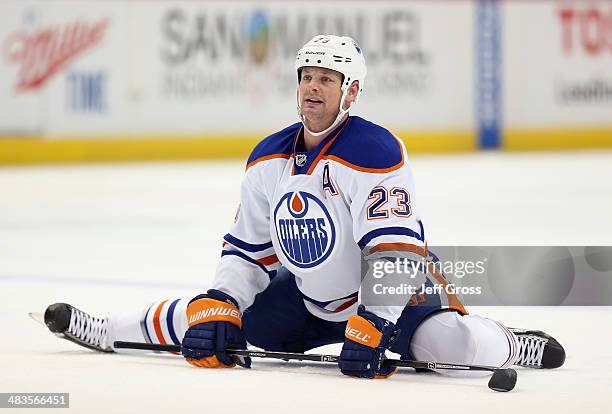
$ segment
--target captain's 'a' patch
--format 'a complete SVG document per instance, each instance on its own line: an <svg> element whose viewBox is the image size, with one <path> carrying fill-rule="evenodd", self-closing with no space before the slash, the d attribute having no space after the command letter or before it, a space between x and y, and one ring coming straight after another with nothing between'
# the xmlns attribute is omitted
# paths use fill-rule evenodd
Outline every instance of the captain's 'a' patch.
<svg viewBox="0 0 612 414"><path fill-rule="evenodd" d="M339 193L336 189L333 181L330 177L329 168L329 164L325 164L323 171L322 182L323 191L327 191L331 196L336 195Z"/></svg>

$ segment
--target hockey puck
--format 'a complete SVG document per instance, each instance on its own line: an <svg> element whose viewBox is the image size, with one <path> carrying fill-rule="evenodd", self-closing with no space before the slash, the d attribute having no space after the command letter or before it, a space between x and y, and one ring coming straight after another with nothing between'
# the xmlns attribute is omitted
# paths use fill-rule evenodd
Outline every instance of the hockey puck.
<svg viewBox="0 0 612 414"><path fill-rule="evenodd" d="M515 387L517 380L517 374L515 370L511 369L499 369L494 372L489 381L488 386L492 390L500 392L506 392L511 391Z"/></svg>

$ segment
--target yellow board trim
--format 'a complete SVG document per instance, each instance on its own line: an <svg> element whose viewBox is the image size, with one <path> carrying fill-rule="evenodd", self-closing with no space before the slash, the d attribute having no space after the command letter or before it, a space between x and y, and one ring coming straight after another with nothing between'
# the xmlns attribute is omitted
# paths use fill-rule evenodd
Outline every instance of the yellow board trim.
<svg viewBox="0 0 612 414"><path fill-rule="evenodd" d="M509 130L503 134L501 149L514 151L531 150L558 150L579 149L612 148L612 126L607 128L589 129L552 129L540 130L536 129L530 130Z"/></svg>
<svg viewBox="0 0 612 414"><path fill-rule="evenodd" d="M396 135L402 139L406 146L409 155L416 153L437 153L460 152L466 152L478 150L477 138L475 132L441 131L407 131L397 132Z"/></svg>
<svg viewBox="0 0 612 414"><path fill-rule="evenodd" d="M68 137L42 137L30 136L20 137L0 136L0 165L11 165L53 163L136 161L163 160L187 160L241 158L246 159L257 143L268 134L263 134L190 136L178 134L174 136L99 136L82 138ZM403 139L410 154L419 153L461 152L477 150L476 137L472 132L443 131L439 132L399 131L395 133Z"/></svg>
<svg viewBox="0 0 612 414"><path fill-rule="evenodd" d="M178 136L176 137L164 137L142 138L137 137L121 138L112 137L104 138L99 137L82 139L54 137L41 139L37 137L4 138L0 136L0 164L21 164L124 161L219 159L237 157L246 158L257 143L256 139L252 137L231 136L215 137L192 137Z"/></svg>
<svg viewBox="0 0 612 414"><path fill-rule="evenodd" d="M154 160L188 160L237 158L246 159L256 144L267 134L256 134L212 135L156 135L119 137L115 136L100 136L80 138L71 137L7 136L0 136L0 165L9 165L53 163L91 162L145 161ZM511 151L588 149L599 148L612 148L612 126L606 128L576 129L511 129L503 133L501 149ZM478 150L478 140L475 132L443 131L424 131L407 130L394 132L405 142L409 154L463 152Z"/></svg>

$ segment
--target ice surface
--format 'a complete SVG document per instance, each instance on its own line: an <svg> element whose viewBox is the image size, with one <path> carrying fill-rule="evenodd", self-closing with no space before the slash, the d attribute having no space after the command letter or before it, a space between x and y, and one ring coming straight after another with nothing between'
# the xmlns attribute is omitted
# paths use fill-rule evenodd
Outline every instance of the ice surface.
<svg viewBox="0 0 612 414"><path fill-rule="evenodd" d="M565 366L555 371L520 370L516 390L505 395L488 390L485 379L459 379L404 371L385 381L355 380L342 376L334 365L292 362L254 361L253 369L207 370L193 368L174 355L100 355L55 338L28 317L30 311L42 312L48 304L63 300L93 313L139 306L161 298L188 296L207 287L219 256L220 241L235 213L243 164L237 161L212 163L175 163L0 168L0 392L70 392L71 413L232 412L318 412L455 412L478 413L571 412L590 413L610 411L612 382L612 308L471 308L472 312L499 319L509 325L542 329L556 336L569 353ZM416 201L431 244L492 245L612 245L612 152L579 152L573 153L510 154L490 153L444 156L421 156L411 159L417 184ZM321 351L338 352L339 346L329 346Z"/></svg>

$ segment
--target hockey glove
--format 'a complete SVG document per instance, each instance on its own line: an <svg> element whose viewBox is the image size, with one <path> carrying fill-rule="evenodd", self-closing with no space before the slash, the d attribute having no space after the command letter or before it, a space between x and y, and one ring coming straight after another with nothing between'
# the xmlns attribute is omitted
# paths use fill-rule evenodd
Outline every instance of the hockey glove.
<svg viewBox="0 0 612 414"><path fill-rule="evenodd" d="M394 324L369 312L361 305L358 309L358 313L349 317L345 332L345 341L340 356L339 367L344 375L366 378L386 378L393 374L396 368L383 365L385 350L389 348L397 336Z"/></svg>
<svg viewBox="0 0 612 414"><path fill-rule="evenodd" d="M217 290L211 289L206 294L200 295L191 300L187 308L188 328L182 342L182 354L190 364L200 367L213 368L231 368L237 364L249 368L251 361L249 357L234 357L227 354L226 349L246 349L246 340L241 328L241 315L238 309L237 302L229 295Z"/></svg>

